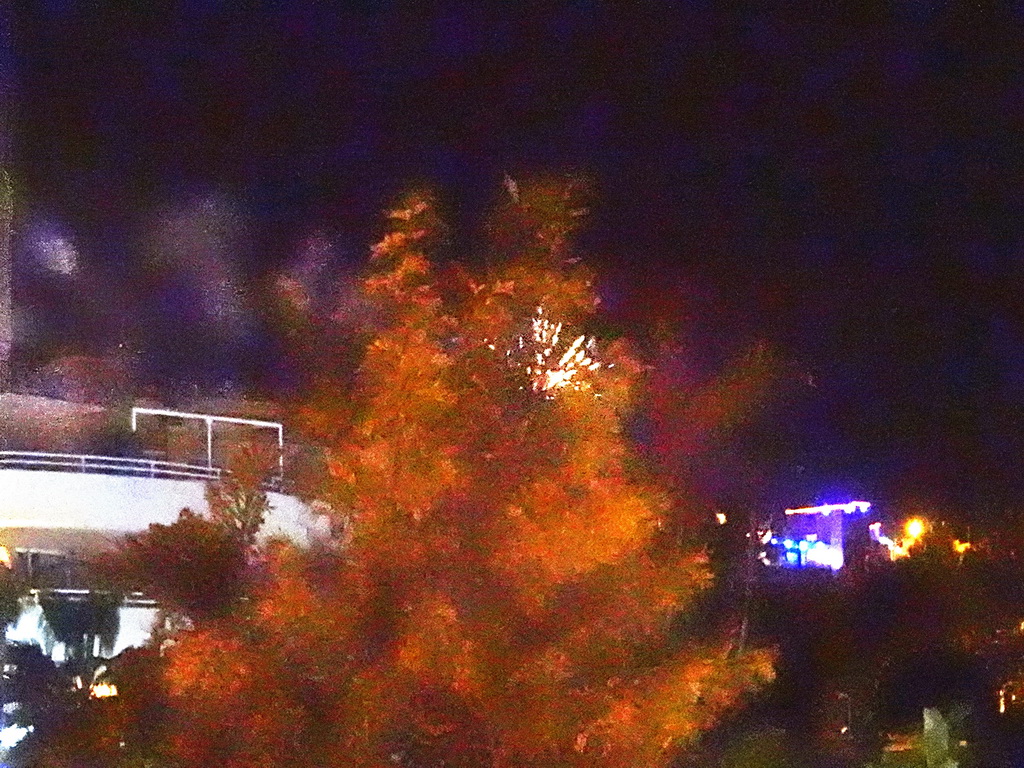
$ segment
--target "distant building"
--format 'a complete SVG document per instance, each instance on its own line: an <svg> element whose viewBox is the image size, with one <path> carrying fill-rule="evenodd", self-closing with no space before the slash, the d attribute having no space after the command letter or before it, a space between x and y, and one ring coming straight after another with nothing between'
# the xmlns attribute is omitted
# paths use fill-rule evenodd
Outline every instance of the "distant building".
<svg viewBox="0 0 1024 768"><path fill-rule="evenodd" d="M849 532L851 524L856 524L857 530L866 529L862 518L872 506L867 501L851 501L839 504L828 504L810 507L787 509L778 531L772 530L765 533L761 558L765 564L790 569L817 568L838 571L848 562Z"/></svg>

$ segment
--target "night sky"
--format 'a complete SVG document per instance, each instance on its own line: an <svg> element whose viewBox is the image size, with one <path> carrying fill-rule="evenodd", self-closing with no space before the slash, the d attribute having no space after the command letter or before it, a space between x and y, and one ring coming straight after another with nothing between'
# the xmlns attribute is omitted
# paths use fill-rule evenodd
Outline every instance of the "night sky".
<svg viewBox="0 0 1024 768"><path fill-rule="evenodd" d="M724 466L770 487L771 498L800 503L857 495L977 520L1010 506L1024 489L1024 305L1019 297L1024 268L1024 10L992 11L941 3L857 3L849 15L823 3L783 3L785 11L716 3L562 3L80 2L22 2L13 16L12 141L19 200L16 251L23 360L33 365L53 354L136 350L145 375L160 382L241 380L270 391L288 385L259 311L262 279L279 269L321 286L350 279L363 263L388 201L412 182L434 184L467 242L501 189L501 178L540 172L585 172L595 183L595 203L584 251L601 274L605 303L614 324L676 349L665 370L678 372L681 393L708 382L757 343L774 349L783 372L758 421L718 450Z"/></svg>

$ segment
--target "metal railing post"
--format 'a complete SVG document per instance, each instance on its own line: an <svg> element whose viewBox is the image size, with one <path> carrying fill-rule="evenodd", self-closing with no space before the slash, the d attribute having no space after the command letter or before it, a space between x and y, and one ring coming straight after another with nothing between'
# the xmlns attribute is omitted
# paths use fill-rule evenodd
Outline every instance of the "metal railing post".
<svg viewBox="0 0 1024 768"><path fill-rule="evenodd" d="M212 459L212 426L213 422L212 417L206 415L205 419L207 435L207 466L211 469L213 468Z"/></svg>

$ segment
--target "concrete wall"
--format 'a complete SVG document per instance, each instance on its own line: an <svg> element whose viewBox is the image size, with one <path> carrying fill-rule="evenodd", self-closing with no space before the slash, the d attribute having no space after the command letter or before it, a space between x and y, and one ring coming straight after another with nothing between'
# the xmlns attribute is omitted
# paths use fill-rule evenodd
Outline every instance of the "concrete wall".
<svg viewBox="0 0 1024 768"><path fill-rule="evenodd" d="M205 481L164 479L67 472L3 469L0 473L0 529L26 529L20 533L52 531L61 551L82 544L88 549L88 540L143 531L152 523L170 524L176 520L181 509L187 507L198 513L206 513ZM309 508L296 498L278 493L269 493L271 508L261 533L264 537L285 536L303 547L330 531L327 521L312 514ZM115 655L126 648L144 645L150 635L157 612L155 607L127 606L120 609L121 627L114 651ZM43 645L42 612L37 601L26 601L19 620L6 631L7 640ZM63 661L64 648L58 644L53 650L54 661Z"/></svg>
<svg viewBox="0 0 1024 768"><path fill-rule="evenodd" d="M152 523L173 523L182 508L187 507L200 514L207 511L204 481L145 478L68 472L0 469L0 528L79 529L130 534L144 530ZM314 517L307 506L294 497L272 492L269 496L271 508L262 532L264 536L286 536L301 545L308 545L317 532L324 530L325 522Z"/></svg>

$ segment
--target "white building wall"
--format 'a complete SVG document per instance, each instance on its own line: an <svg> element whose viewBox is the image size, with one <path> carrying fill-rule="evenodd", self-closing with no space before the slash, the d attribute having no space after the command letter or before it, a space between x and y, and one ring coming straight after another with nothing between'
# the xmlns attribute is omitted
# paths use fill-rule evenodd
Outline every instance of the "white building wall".
<svg viewBox="0 0 1024 768"><path fill-rule="evenodd" d="M171 524L185 507L202 514L209 511L205 495L206 481L199 479L176 479L14 469L1 469L0 474L0 528L60 529L65 540L74 540L74 530L96 531L106 535L136 534L152 523ZM301 546L307 546L326 535L331 527L325 517L314 515L307 506L293 496L271 493L267 495L271 506L260 534L265 538L284 537ZM157 615L157 607L130 605L121 608L121 629L114 648L115 655L128 647L140 647L150 638ZM34 643L43 648L42 609L37 601L27 600L18 620L5 632L8 641ZM63 647L58 643L51 652L56 663L63 661Z"/></svg>
<svg viewBox="0 0 1024 768"><path fill-rule="evenodd" d="M205 497L205 480L168 479L50 471L2 469L0 473L0 528L58 529L73 536L76 530L101 532L107 534L135 533L143 531L152 523L169 524L174 522L183 508L187 507L198 513L209 512ZM313 514L308 506L294 497L278 493L269 493L270 509L261 532L263 537L286 537L301 546L307 546L330 531L326 518ZM150 636L158 611L155 607L127 606L120 609L121 626L114 650L115 655L126 648L144 645ZM42 647L42 612L38 602L27 601L16 623L7 629L6 636L9 641L34 643ZM53 650L53 659L63 661L63 648L58 644Z"/></svg>
<svg viewBox="0 0 1024 768"><path fill-rule="evenodd" d="M198 513L208 512L204 480L183 480L51 471L0 469L0 528L80 529L120 533L142 532L152 523L170 524L176 520L181 509L187 507ZM308 545L325 523L311 514L309 507L294 497L278 493L269 493L271 507L262 532L264 536L285 536L300 545Z"/></svg>

